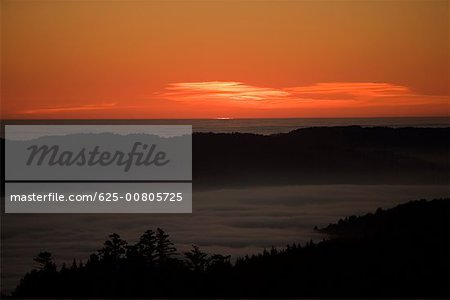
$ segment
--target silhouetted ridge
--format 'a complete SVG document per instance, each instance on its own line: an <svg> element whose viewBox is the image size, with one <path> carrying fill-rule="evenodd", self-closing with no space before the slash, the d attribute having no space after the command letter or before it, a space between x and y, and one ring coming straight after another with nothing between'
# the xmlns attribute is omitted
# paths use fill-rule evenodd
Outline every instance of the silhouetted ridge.
<svg viewBox="0 0 450 300"><path fill-rule="evenodd" d="M348 127L320 127L299 129L288 133L265 136L261 135L236 133L230 134L197 133L193 134L193 177L197 187L212 186L304 184L447 184L450 170L449 152L450 128L389 128L381 127L365 128L357 126Z"/></svg>
<svg viewBox="0 0 450 300"><path fill-rule="evenodd" d="M331 239L316 244L311 241L305 245L293 244L283 249L272 248L257 255L246 256L231 264L229 256L205 253L195 244L190 251L178 253L168 234L161 229L145 231L135 245L130 245L117 234L111 234L103 246L84 263L73 260L71 268L64 265L58 268L53 262L51 253L43 251L34 258L39 268L27 273L13 293L18 298L219 298L448 298L450 274L449 241L450 199L440 199L428 202L424 200L415 201L386 210L379 209L374 213L359 217L351 216L320 230L332 234Z"/></svg>
<svg viewBox="0 0 450 300"><path fill-rule="evenodd" d="M345 127L315 127L298 129L288 133L268 135L263 135L240 133L194 133L192 137L193 147L193 178L196 189L206 188L263 185L346 184L448 184L450 169L449 145L450 137L450 128L400 128L347 126Z"/></svg>
<svg viewBox="0 0 450 300"><path fill-rule="evenodd" d="M380 208L373 214L369 213L363 216L352 216L341 219L335 224L331 224L324 228L317 231L329 234L335 237L368 237L373 238L383 236L383 238L389 237L394 239L399 238L404 238L403 235L420 234L426 238L426 232L436 232L443 231L439 233L444 236L450 236L450 225L449 221L450 201L436 200L429 202L423 200L414 201L400 205L388 210L384 210ZM434 239L432 236L428 238Z"/></svg>

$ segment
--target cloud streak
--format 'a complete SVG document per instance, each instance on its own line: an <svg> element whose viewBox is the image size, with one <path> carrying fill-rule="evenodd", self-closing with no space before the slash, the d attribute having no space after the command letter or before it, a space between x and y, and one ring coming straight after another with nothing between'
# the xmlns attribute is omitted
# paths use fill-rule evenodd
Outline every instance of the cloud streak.
<svg viewBox="0 0 450 300"><path fill-rule="evenodd" d="M316 83L309 85L285 87L263 87L235 81L209 81L207 82L182 82L169 84L162 93L156 93L160 98L207 109L215 109L216 115L225 114L234 117L239 117L256 114L260 117L334 117L339 116L344 117L357 116L361 117L392 116L439 116L443 114L448 106L448 96L441 96L421 94L412 90L406 86L384 82L330 82Z"/></svg>
<svg viewBox="0 0 450 300"><path fill-rule="evenodd" d="M190 100L205 97L219 99L226 99L234 101L258 101L270 99L276 99L290 96L289 92L278 89L254 86L238 82L211 81L209 82L197 82L175 83L169 84L165 92L161 94L163 97L179 100Z"/></svg>
<svg viewBox="0 0 450 300"><path fill-rule="evenodd" d="M54 116L87 117L102 117L106 115L112 118L116 117L137 118L176 118L175 116L186 118L213 118L225 116L236 118L258 117L269 118L300 117L344 117L357 116L361 117L392 116L442 116L448 108L448 96L427 95L418 93L406 86L383 82L333 82L317 83L309 85L285 87L273 87L259 86L237 81L206 81L202 82L184 82L170 83L162 91L153 93L148 97L139 97L125 101L107 102L102 102L69 106L46 107L34 107L17 112L16 115L28 116L32 115L50 117Z"/></svg>
<svg viewBox="0 0 450 300"><path fill-rule="evenodd" d="M95 110L112 109L116 107L117 103L113 102L112 103L100 104L92 104L75 106L55 107L50 107L31 109L22 111L21 113L26 114L51 114L56 113L69 112L86 111Z"/></svg>
<svg viewBox="0 0 450 300"><path fill-rule="evenodd" d="M316 97L341 98L345 97L356 98L361 97L366 98L387 97L406 96L410 96L414 95L408 87L386 83L356 82L331 82L329 83L319 83L312 85L295 87L286 89L296 96L303 97L318 98Z"/></svg>
<svg viewBox="0 0 450 300"><path fill-rule="evenodd" d="M280 88L274 88L254 86L240 82L214 81L208 82L193 82L173 83L168 85L164 92L156 94L167 99L181 101L210 101L215 100L241 103L266 102L270 102L277 103L289 101L328 100L363 100L388 97L394 97L417 96L408 87L387 83L359 82L340 82L318 83L312 85Z"/></svg>

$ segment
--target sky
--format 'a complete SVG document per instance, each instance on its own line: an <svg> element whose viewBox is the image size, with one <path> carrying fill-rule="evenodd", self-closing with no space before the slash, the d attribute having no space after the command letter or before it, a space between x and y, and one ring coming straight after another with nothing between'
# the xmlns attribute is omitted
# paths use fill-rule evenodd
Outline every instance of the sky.
<svg viewBox="0 0 450 300"><path fill-rule="evenodd" d="M79 1L2 0L1 5L1 83L2 119L106 119L187 118L263 118L332 117L449 116L449 12L449 1L292 1L284 0L262 1Z"/></svg>

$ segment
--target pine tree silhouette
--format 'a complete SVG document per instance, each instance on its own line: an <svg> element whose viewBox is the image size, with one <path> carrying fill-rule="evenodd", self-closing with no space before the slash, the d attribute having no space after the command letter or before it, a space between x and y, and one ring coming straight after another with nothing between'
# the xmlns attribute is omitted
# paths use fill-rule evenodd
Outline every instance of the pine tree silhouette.
<svg viewBox="0 0 450 300"><path fill-rule="evenodd" d="M154 262L156 254L156 247L157 249L155 232L152 230L148 230L144 232L144 233L140 238L136 246L139 255L140 255L145 258L146 263L151 264L151 266Z"/></svg>
<svg viewBox="0 0 450 300"><path fill-rule="evenodd" d="M43 251L39 253L38 254L33 260L38 263L38 269L44 271L49 271L55 269L56 271L56 266L53 262L52 254L51 253L46 251Z"/></svg>
<svg viewBox="0 0 450 300"><path fill-rule="evenodd" d="M188 259L188 265L190 269L197 272L201 272L205 270L208 265L209 261L207 258L208 256L207 254L201 251L197 245L192 245L192 249L188 252L184 252L184 256Z"/></svg>
<svg viewBox="0 0 450 300"><path fill-rule="evenodd" d="M156 233L156 255L157 257L158 265L161 266L166 262L172 258L176 253L176 248L175 248L173 243L169 240L169 235L164 232L161 228L157 228Z"/></svg>
<svg viewBox="0 0 450 300"><path fill-rule="evenodd" d="M120 260L125 257L126 251L126 247L127 243L125 240L121 239L119 234L115 233L114 233L109 236L109 240L105 241L104 246L103 248L102 248L98 251L100 258L106 261L114 262L118 262Z"/></svg>

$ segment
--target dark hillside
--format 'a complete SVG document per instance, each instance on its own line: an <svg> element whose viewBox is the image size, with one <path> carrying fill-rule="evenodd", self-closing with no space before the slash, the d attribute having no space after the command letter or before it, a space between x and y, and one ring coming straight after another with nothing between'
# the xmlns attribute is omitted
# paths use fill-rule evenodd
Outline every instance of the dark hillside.
<svg viewBox="0 0 450 300"><path fill-rule="evenodd" d="M246 256L232 263L229 256L203 253L195 244L191 251L178 254L168 235L160 229L146 231L135 245L128 244L117 234L112 234L99 251L91 255L86 264L75 262L70 266L56 267L49 252L42 252L34 259L41 267L26 274L12 295L17 298L320 298L435 298L448 299L450 295L449 286L450 279L449 238L450 198L430 201L416 201L360 217L352 216L320 230L331 237L317 244L311 242L304 245L292 244L283 249L265 250L257 255Z"/></svg>
<svg viewBox="0 0 450 300"><path fill-rule="evenodd" d="M337 184L341 183L356 184L448 184L450 166L449 148L450 128L389 128L379 127L367 128L353 126L349 127L323 127L299 129L289 133L266 136L240 133L228 134L196 133L193 137L193 174L196 187L209 186L283 184Z"/></svg>

